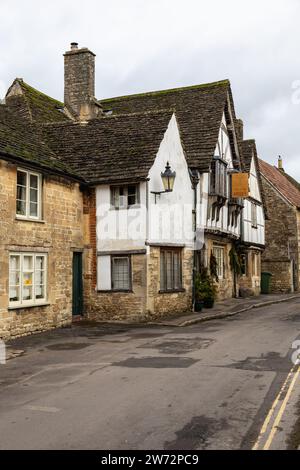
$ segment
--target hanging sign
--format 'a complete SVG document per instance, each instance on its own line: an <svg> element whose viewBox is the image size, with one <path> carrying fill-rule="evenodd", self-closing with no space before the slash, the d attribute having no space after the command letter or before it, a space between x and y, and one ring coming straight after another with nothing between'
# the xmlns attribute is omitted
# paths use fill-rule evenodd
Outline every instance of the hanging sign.
<svg viewBox="0 0 300 470"><path fill-rule="evenodd" d="M231 197L234 198L247 198L249 195L249 178L248 173L232 173L231 177L231 181L232 185L231 184L232 192Z"/></svg>

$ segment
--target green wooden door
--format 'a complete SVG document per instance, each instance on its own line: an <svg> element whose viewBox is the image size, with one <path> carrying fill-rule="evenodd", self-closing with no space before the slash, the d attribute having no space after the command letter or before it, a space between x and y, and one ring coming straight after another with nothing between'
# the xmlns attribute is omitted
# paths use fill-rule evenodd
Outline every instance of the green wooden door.
<svg viewBox="0 0 300 470"><path fill-rule="evenodd" d="M73 283L72 306L72 315L83 315L83 290L82 267L82 253L74 252L73 255Z"/></svg>

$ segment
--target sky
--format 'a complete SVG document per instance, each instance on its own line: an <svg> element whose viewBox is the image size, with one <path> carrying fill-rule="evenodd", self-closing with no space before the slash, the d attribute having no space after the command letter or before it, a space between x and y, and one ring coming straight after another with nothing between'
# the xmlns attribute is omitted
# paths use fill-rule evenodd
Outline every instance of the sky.
<svg viewBox="0 0 300 470"><path fill-rule="evenodd" d="M282 156L285 170L300 180L300 84L300 55L299 51L300 35L300 0L252 0L248 2L237 0L68 0L0 0L0 100L15 77L21 77L32 86L57 99L63 100L63 53L69 49L70 42L78 42L80 47L89 47L96 55L96 95L98 99L128 94L211 82L227 78L231 81L237 117L244 119L244 138L256 138L259 156L272 164L276 164L278 155Z"/></svg>

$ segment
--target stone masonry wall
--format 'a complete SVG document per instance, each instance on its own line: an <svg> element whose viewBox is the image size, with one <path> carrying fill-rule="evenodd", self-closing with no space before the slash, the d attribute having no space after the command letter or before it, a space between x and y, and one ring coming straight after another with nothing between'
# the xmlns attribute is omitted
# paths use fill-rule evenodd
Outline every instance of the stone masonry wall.
<svg viewBox="0 0 300 470"><path fill-rule="evenodd" d="M296 210L278 194L278 192L262 177L263 188L266 200L267 210L269 219L266 222L265 232L266 240L266 247L262 257L262 271L266 271L272 273L271 288L272 292L291 292L291 260L295 258L296 268L297 272L299 268L298 259L299 255Z"/></svg>
<svg viewBox="0 0 300 470"><path fill-rule="evenodd" d="M97 291L90 282L86 282L87 289L85 293L86 296L85 309L87 317L92 320L102 320L109 321L122 320L141 321L146 319L146 264L147 260L146 255L141 254L131 255L132 281L132 292Z"/></svg>
<svg viewBox="0 0 300 470"><path fill-rule="evenodd" d="M213 248L214 244L224 247L224 278L219 280L216 284L217 291L217 295L216 300L221 301L233 297L234 287L233 273L230 267L229 253L232 246L233 245L229 242L226 243L222 240L219 241L215 239L206 238L207 257L207 261L209 266L211 252ZM238 285L237 288L238 291Z"/></svg>
<svg viewBox="0 0 300 470"><path fill-rule="evenodd" d="M261 291L261 252L257 250L251 250L244 252L247 257L247 274L239 277L239 288L247 288L252 291L254 295L259 295ZM255 275L255 268L253 264L254 259L253 256L255 253L258 257L257 275Z"/></svg>
<svg viewBox="0 0 300 470"><path fill-rule="evenodd" d="M0 218L1 222L0 231L0 338L11 338L70 324L72 320L72 262L73 250L83 250L82 225L82 216L83 210L82 195L77 184L71 183L64 179L48 176L44 177L43 186L43 222L16 220L16 166L0 160ZM43 252L48 254L48 273L47 305L22 308L12 310L8 309L9 295L9 253L15 251Z"/></svg>
<svg viewBox="0 0 300 470"><path fill-rule="evenodd" d="M148 290L147 309L149 319L158 317L171 315L175 313L179 313L188 311L192 311L192 284L193 262L193 250L185 248L182 251L182 278L183 292L165 293L160 293L160 247L150 247L150 253L148 256Z"/></svg>

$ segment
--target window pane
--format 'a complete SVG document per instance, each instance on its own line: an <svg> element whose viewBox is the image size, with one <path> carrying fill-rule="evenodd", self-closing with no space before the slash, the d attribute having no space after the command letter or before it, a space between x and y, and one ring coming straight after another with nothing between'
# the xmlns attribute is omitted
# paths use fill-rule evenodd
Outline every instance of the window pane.
<svg viewBox="0 0 300 470"><path fill-rule="evenodd" d="M19 186L18 184L17 189L17 200L27 201L26 200L26 187L22 186Z"/></svg>
<svg viewBox="0 0 300 470"><path fill-rule="evenodd" d="M38 189L38 176L36 175L32 175L31 173L30 178L30 188L33 188Z"/></svg>
<svg viewBox="0 0 300 470"><path fill-rule="evenodd" d="M37 270L35 273L35 281L37 285L40 284L44 284L44 271Z"/></svg>
<svg viewBox="0 0 300 470"><path fill-rule="evenodd" d="M20 268L20 256L16 255L11 255L10 258L10 270L19 270Z"/></svg>
<svg viewBox="0 0 300 470"><path fill-rule="evenodd" d="M17 185L19 185L26 186L27 174L24 172L18 171L17 174Z"/></svg>
<svg viewBox="0 0 300 470"><path fill-rule="evenodd" d="M137 190L137 185L128 185L128 206L134 205L138 203Z"/></svg>
<svg viewBox="0 0 300 470"><path fill-rule="evenodd" d="M30 255L30 256L25 255L23 259L23 270L26 271L32 271L33 267L33 256Z"/></svg>
<svg viewBox="0 0 300 470"><path fill-rule="evenodd" d="M40 284L35 286L35 298L38 299L44 299L45 297L45 288L43 284Z"/></svg>
<svg viewBox="0 0 300 470"><path fill-rule="evenodd" d="M23 201L17 200L16 207L16 213L19 215L26 215L26 205L25 201Z"/></svg>
<svg viewBox="0 0 300 470"><path fill-rule="evenodd" d="M32 286L23 286L22 295L22 300L31 300L33 299L32 294Z"/></svg>
<svg viewBox="0 0 300 470"><path fill-rule="evenodd" d="M224 252L223 248L219 247L214 247L213 250L213 255L215 256L217 264L217 273L218 277L222 278L224 274Z"/></svg>
<svg viewBox="0 0 300 470"><path fill-rule="evenodd" d="M38 204L36 203L31 202L30 205L30 216L33 217L37 217L38 215Z"/></svg>
<svg viewBox="0 0 300 470"><path fill-rule="evenodd" d="M44 268L44 260L45 260L44 256L37 256L36 259L36 270L43 270Z"/></svg>
<svg viewBox="0 0 300 470"><path fill-rule="evenodd" d="M30 192L30 201L33 202L37 203L38 201L38 191L36 189L32 189L31 187Z"/></svg>
<svg viewBox="0 0 300 470"><path fill-rule="evenodd" d="M130 286L129 277L129 258L125 257L119 258L113 258L113 288L116 289L124 289L128 290Z"/></svg>
<svg viewBox="0 0 300 470"><path fill-rule="evenodd" d="M14 286L10 286L9 293L9 298L10 302L13 302L20 301L20 287Z"/></svg>
<svg viewBox="0 0 300 470"><path fill-rule="evenodd" d="M174 287L175 289L179 289L181 287L180 270L180 254L175 252L174 253L173 259L174 271Z"/></svg>
<svg viewBox="0 0 300 470"><path fill-rule="evenodd" d="M160 256L160 288L161 290L165 290L166 286L165 285L165 252L163 251L161 251Z"/></svg>
<svg viewBox="0 0 300 470"><path fill-rule="evenodd" d="M167 290L171 290L173 288L172 263L172 252L168 252L170 251L166 252L166 286Z"/></svg>
<svg viewBox="0 0 300 470"><path fill-rule="evenodd" d="M10 286L18 286L20 283L20 272L18 271L10 271L9 280Z"/></svg>

